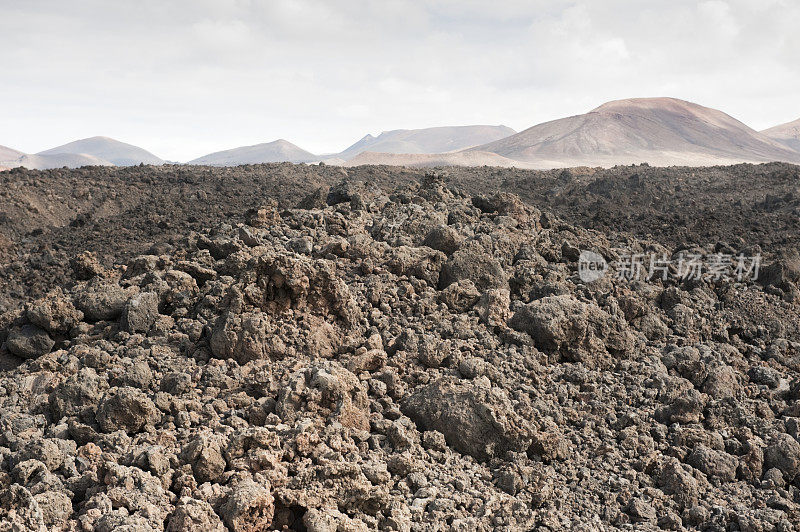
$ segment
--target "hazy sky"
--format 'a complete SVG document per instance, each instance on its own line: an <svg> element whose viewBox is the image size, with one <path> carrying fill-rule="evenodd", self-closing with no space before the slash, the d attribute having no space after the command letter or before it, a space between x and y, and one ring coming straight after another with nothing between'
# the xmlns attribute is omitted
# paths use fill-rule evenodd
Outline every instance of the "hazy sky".
<svg viewBox="0 0 800 532"><path fill-rule="evenodd" d="M504 124L519 130L547 120L583 113L611 99L644 96L673 96L716 107L758 129L800 118L800 2L793 0L601 0L583 1L225 0L50 0L0 0L0 100L0 144L32 153L79 138L103 134L147 148L163 158L184 161L212 151L284 138L316 153L340 151L366 134L389 129L471 124Z"/></svg>

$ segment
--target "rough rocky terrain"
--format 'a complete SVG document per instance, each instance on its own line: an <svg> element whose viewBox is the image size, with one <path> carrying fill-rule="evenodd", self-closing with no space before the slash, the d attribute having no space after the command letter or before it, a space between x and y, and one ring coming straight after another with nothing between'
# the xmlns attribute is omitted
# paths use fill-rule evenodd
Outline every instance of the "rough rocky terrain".
<svg viewBox="0 0 800 532"><path fill-rule="evenodd" d="M782 165L670 170L645 167L541 172L479 168L431 172L375 167L350 169L275 165L228 169L180 168L85 169L71 172L4 172L4 312L0 316L0 349L11 367L0 378L0 530L564 530L628 529L786 531L800 527L800 327L797 250L797 167ZM757 245L765 256L764 272L756 284L725 279L626 281L613 276L585 284L576 273L579 249L592 249L612 261L628 252L753 251Z"/></svg>
<svg viewBox="0 0 800 532"><path fill-rule="evenodd" d="M69 262L85 251L93 252L104 265L124 264L135 255L166 250L189 231L198 231L224 222L242 222L246 211L274 199L282 208L295 206L306 194L346 179L353 183L369 183L388 191L397 186L421 180L429 170L387 166L367 166L344 169L331 166L274 164L221 168L178 166L96 167L67 170L32 171L18 168L0 174L0 311L11 309L56 287L76 281ZM518 194L525 202L555 214L575 225L605 231L614 230L657 241L671 248L722 242L741 251L759 246L766 255L792 255L800 248L800 167L783 164L743 165L705 168L630 166L541 171L485 167L436 169L450 185L467 193L484 194L507 191Z"/></svg>

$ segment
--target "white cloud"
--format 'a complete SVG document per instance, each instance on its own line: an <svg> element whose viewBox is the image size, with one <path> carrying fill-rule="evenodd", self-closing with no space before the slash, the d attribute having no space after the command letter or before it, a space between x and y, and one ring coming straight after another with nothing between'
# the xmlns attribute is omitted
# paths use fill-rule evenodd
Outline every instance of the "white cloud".
<svg viewBox="0 0 800 532"><path fill-rule="evenodd" d="M740 26L738 22L732 14L730 5L726 2L721 0L709 0L701 2L698 6L699 14L708 22L707 31L714 32L728 39L733 39L739 34Z"/></svg>
<svg viewBox="0 0 800 532"><path fill-rule="evenodd" d="M334 152L367 134L388 129L483 122L525 128L541 121L586 111L610 99L638 96L670 95L717 107L758 128L799 117L800 3L788 0L676 0L672 2L612 0L501 1L449 0L371 2L367 0L164 0L120 1L0 0L0 64L4 70L0 94L5 107L0 124L0 143L33 152L80 137L103 134L141 145L168 159L185 160L218 149L284 137L311 151Z"/></svg>

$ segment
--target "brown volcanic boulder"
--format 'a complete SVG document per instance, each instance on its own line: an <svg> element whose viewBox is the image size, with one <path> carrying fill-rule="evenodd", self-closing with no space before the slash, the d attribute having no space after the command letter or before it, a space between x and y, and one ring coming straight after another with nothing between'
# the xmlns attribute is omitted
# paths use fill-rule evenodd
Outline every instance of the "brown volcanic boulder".
<svg viewBox="0 0 800 532"><path fill-rule="evenodd" d="M129 387L122 387L109 390L100 403L97 413L97 420L103 432L113 432L119 430L123 430L130 434L138 433L145 425L152 425L158 422L160 418L160 413L151 400L139 390Z"/></svg>
<svg viewBox="0 0 800 532"><path fill-rule="evenodd" d="M508 398L497 389L470 383L462 383L447 379L443 379L420 389L402 403L402 411L416 422L420 430L442 432L450 446L462 453L468 454L480 460L487 460L497 456L502 456L509 450L519 452L527 450L532 441L532 428L528 422L516 414Z"/></svg>
<svg viewBox="0 0 800 532"><path fill-rule="evenodd" d="M764 469L776 468L779 469L787 480L791 481L800 474L800 443L788 434L782 433L777 436L770 444L767 448L764 454Z"/></svg>
<svg viewBox="0 0 800 532"><path fill-rule="evenodd" d="M363 386L355 375L336 362L324 360L294 374L280 393L277 404L277 413L285 420L292 420L301 415L314 414L328 421L337 421L343 426L369 431L369 400Z"/></svg>
<svg viewBox="0 0 800 532"><path fill-rule="evenodd" d="M146 333L152 326L158 317L159 313L158 309L159 299L158 295L154 292L144 292L132 297L125 305L122 312L120 323L123 330L133 333Z"/></svg>
<svg viewBox="0 0 800 532"><path fill-rule="evenodd" d="M512 328L528 333L533 339L538 349L549 353L558 352L568 360L583 362L591 367L599 364L606 353L617 356L626 354L633 348L634 340L626 322L621 318L610 315L593 303L584 303L570 295L547 296L522 307L511 317L510 324Z"/></svg>
<svg viewBox="0 0 800 532"><path fill-rule="evenodd" d="M264 487L250 480L246 480L235 486L228 495L219 512L228 528L233 532L260 532L270 530L275 510L273 497L268 487Z"/></svg>
<svg viewBox="0 0 800 532"><path fill-rule="evenodd" d="M214 511L212 506L208 502L183 496L177 505L175 510L169 519L166 529L167 532L225 532L225 528L220 519Z"/></svg>
<svg viewBox="0 0 800 532"><path fill-rule="evenodd" d="M70 298L65 296L62 289L59 288L51 292L45 297L34 302L27 306L26 313L27 319L33 324L53 334L65 334L83 319L83 313L75 308Z"/></svg>
<svg viewBox="0 0 800 532"><path fill-rule="evenodd" d="M461 245L463 239L456 229L446 225L440 225L431 230L426 236L422 243L422 245L442 252L449 256L456 252Z"/></svg>
<svg viewBox="0 0 800 532"><path fill-rule="evenodd" d="M49 353L55 344L46 331L34 325L29 324L14 328L10 331L6 340L6 346L11 353L19 357L27 359L36 358L45 354Z"/></svg>
<svg viewBox="0 0 800 532"><path fill-rule="evenodd" d="M508 283L506 274L501 265L497 260L478 245L473 245L455 251L447 260L442 268L439 283L439 288L445 288L456 282L466 280L472 281L479 290L485 290L491 288L507 288Z"/></svg>
<svg viewBox="0 0 800 532"><path fill-rule="evenodd" d="M211 435L201 434L189 443L182 451L181 457L184 462L190 464L195 477L199 483L210 482L216 481L225 470L226 466L226 461L223 455L223 444L220 439Z"/></svg>
<svg viewBox="0 0 800 532"><path fill-rule="evenodd" d="M95 276L88 284L79 291L75 300L76 307L83 312L87 321L113 320L118 318L122 313L126 303L135 292L134 288L123 288L115 280L107 280Z"/></svg>
<svg viewBox="0 0 800 532"><path fill-rule="evenodd" d="M211 335L210 344L212 354L218 358L230 358L242 365L255 360L275 358L281 357L286 350L286 346L277 330L277 325L273 319L265 313L256 311L239 314L231 312L227 312L217 320Z"/></svg>

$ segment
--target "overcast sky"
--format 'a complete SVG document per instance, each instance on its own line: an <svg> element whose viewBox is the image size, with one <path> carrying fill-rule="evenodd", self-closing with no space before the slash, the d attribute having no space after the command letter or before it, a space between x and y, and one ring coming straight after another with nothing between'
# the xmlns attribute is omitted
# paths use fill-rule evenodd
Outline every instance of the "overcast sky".
<svg viewBox="0 0 800 532"><path fill-rule="evenodd" d="M338 152L367 134L390 129L473 124L503 124L521 130L547 120L583 113L609 100L645 96L672 96L719 108L758 130L800 117L800 2L793 0L593 0L581 1L227 0L0 0L0 144L32 153L83 137L106 135L143 147L166 159L183 161L217 150L285 138L314 153Z"/></svg>

